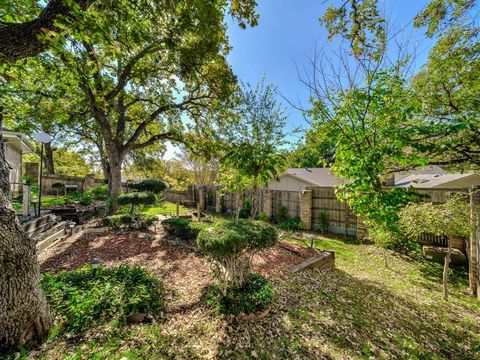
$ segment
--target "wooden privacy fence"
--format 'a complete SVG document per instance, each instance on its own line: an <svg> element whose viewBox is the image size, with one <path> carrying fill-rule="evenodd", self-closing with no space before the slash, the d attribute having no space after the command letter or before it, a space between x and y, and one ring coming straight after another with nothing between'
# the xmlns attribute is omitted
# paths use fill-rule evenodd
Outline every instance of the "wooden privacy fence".
<svg viewBox="0 0 480 360"><path fill-rule="evenodd" d="M190 205L195 202L192 198L192 193L188 191L187 191L166 190L164 193L166 201L177 203L177 202L183 205Z"/></svg>
<svg viewBox="0 0 480 360"><path fill-rule="evenodd" d="M316 187L311 188L312 194L312 220L313 228L317 230L321 226L319 217L323 213L327 214L329 221L329 231L336 233L341 233L347 235L357 235L358 221L357 217L350 209L345 202L338 200L334 188L328 187Z"/></svg>
<svg viewBox="0 0 480 360"><path fill-rule="evenodd" d="M305 191L260 190L258 194L260 211L270 218L277 218L280 211L286 213L287 218L298 218L305 224L308 229L319 229L322 225L322 218L328 217L328 231L335 233L360 237L365 237L368 232L367 226L351 210L346 203L339 200L336 195L334 187L307 187ZM236 207L236 193L222 190L221 187L209 186L189 186L186 191L179 191L169 190L165 192L166 200L194 206L198 203L202 209L217 210L224 213L234 214ZM446 202L452 194L461 192L466 193L467 189L416 189L417 193L423 196L423 200L437 204ZM446 246L446 238L427 234L422 237L421 241L439 246ZM251 191L246 191L243 197L251 197ZM283 206L285 210L280 210Z"/></svg>

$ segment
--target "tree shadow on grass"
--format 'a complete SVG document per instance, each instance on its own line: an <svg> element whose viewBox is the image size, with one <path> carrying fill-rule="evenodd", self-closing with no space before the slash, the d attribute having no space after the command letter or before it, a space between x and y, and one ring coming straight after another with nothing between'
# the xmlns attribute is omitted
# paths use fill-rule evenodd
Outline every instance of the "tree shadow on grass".
<svg viewBox="0 0 480 360"><path fill-rule="evenodd" d="M342 358L347 357L360 358L365 357L406 359L411 358L480 359L480 340L477 335L480 331L480 313L470 321L461 319L462 314L450 308L448 303L431 304L425 303L416 298L394 294L378 283L354 277L340 270L336 269L331 271L321 273L307 272L292 277L285 283L276 282L279 295L268 317L257 322L232 322L220 346L222 355L227 358L252 357L252 351L261 358L269 358L274 355L278 358Z"/></svg>

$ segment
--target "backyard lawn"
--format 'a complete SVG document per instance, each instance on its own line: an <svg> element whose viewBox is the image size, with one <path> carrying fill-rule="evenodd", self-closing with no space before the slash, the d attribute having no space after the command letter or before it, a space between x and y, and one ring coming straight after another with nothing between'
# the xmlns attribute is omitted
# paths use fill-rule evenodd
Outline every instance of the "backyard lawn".
<svg viewBox="0 0 480 360"><path fill-rule="evenodd" d="M143 211L146 215L175 215L176 213L176 204L174 203L169 202L165 202L163 203L152 205L148 205L144 206ZM180 214L185 214L186 209L183 206L179 205L179 210Z"/></svg>
<svg viewBox="0 0 480 360"><path fill-rule="evenodd" d="M104 259L106 266L121 264L138 264L149 269L161 279L165 286L166 309L160 320L149 323L119 327L111 324L93 325L82 335L53 336L40 350L22 353L23 357L46 359L202 359L207 358L244 359L316 359L320 358L351 359L375 358L418 359L480 359L480 303L466 295L467 286L466 273L456 269L451 273L450 302L443 301L441 283L441 265L391 254L387 256L389 268L385 268L382 250L370 245L355 244L338 239L317 238L316 246L323 249L334 249L336 257L336 269L322 272L314 271L292 274L287 270L295 260L289 252L277 246L256 256L254 270L270 277L277 293L277 297L267 318L251 322L244 322L219 316L206 306L204 296L207 286L212 280L210 268L204 257L188 249L176 246L163 234L148 235L137 233L118 234L108 232L100 235L95 234L65 243L40 257L42 272L55 272L61 269L70 270L83 265L89 259L96 257Z"/></svg>
<svg viewBox="0 0 480 360"><path fill-rule="evenodd" d="M64 205L65 203L65 197L63 196L42 196L42 208L52 206L60 205ZM13 208L17 211L21 211L23 208L23 204L19 203L13 203ZM32 210L36 204L37 203L34 203L30 205Z"/></svg>

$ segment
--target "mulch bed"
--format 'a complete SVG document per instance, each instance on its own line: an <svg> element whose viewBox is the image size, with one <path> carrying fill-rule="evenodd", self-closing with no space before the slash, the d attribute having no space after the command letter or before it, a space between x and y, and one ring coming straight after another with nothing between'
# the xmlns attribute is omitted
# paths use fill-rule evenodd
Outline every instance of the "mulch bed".
<svg viewBox="0 0 480 360"><path fill-rule="evenodd" d="M108 231L100 234L96 233L84 234L77 238L68 239L39 256L41 271L53 273L63 270L72 270L82 266L96 258L101 259L107 267L121 264L138 265L149 269L162 278L167 288L167 296L171 305L178 310L192 306L198 303L213 279L208 261L190 247L179 246L160 229L158 233L131 231L122 232ZM253 258L253 270L269 277L280 278L285 278L291 268L304 260L311 250L298 245L281 242L278 246L257 253Z"/></svg>
<svg viewBox="0 0 480 360"><path fill-rule="evenodd" d="M318 255L319 253L318 251L309 247L303 246L296 244L283 241L279 241L276 245L283 249L291 252L300 257L305 259L308 258Z"/></svg>

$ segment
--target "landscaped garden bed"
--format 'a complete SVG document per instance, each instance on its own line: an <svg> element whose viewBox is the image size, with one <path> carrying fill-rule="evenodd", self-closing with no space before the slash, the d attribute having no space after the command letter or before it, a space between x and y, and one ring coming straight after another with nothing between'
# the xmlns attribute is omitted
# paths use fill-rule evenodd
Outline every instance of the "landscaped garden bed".
<svg viewBox="0 0 480 360"><path fill-rule="evenodd" d="M102 259L108 268L120 265L139 265L155 274L164 284L165 309L162 317L149 323L112 328L102 325L92 328L73 342L61 335L51 340L33 357L53 359L62 359L66 356L81 358L176 358L180 359L209 358L233 359L250 358L392 358L400 359L421 357L469 359L478 358L480 323L480 306L465 294L466 284L464 275L455 269L452 278L451 299L449 303L442 301L441 278L441 265L409 259L387 253L389 268L384 267L383 251L371 245L359 245L333 239L317 238L316 248L335 250L338 269L321 272L314 270L291 275L289 269L305 259L278 245L260 252L253 257L253 271L268 277L276 294L267 316L250 321L240 321L236 316L226 317L217 315L215 308L207 303L207 292L214 279L207 260L196 252L176 245L166 239L170 237L159 229L158 233L132 231L119 234L115 231L85 235L74 241L61 244L54 250L40 257L42 272L55 272L80 268L94 258ZM302 247L285 239L285 244Z"/></svg>

